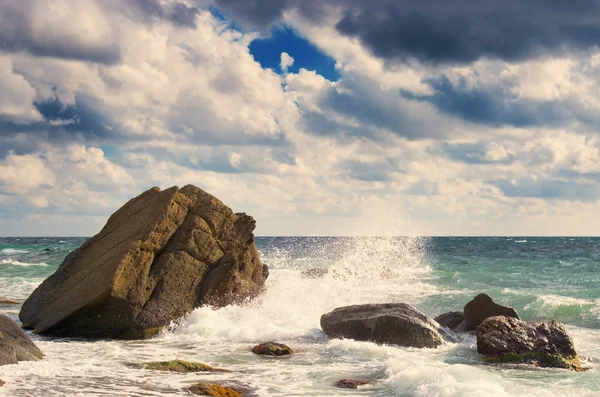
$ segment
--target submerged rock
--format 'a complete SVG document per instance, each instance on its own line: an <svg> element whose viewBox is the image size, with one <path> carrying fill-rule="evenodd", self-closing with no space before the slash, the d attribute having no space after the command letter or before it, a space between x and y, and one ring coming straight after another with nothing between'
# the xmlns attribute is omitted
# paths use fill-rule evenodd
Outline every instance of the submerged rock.
<svg viewBox="0 0 600 397"><path fill-rule="evenodd" d="M563 325L555 321L541 323L525 321L510 317L498 316L487 319L477 327L477 351L486 356L489 362L502 363L521 363L544 367L554 367L582 371L581 365L572 340L567 333Z"/></svg>
<svg viewBox="0 0 600 397"><path fill-rule="evenodd" d="M160 332L161 328L201 305L221 306L243 302L259 293L265 283L265 272L255 245L253 231L255 227L255 219L243 213L236 214L215 197L192 185L181 188L173 187L163 191L153 188L132 199L111 216L102 231L67 256L56 272L43 282L24 303L20 313L21 320L26 327L33 328L35 333L102 338L148 338Z"/></svg>
<svg viewBox="0 0 600 397"><path fill-rule="evenodd" d="M401 303L390 303L386 304L370 304L350 306L338 308L321 316L320 324L323 330L330 338L347 338L364 341L394 344L402 346L422 348L435 348L445 343L440 331L440 325L429 317L409 305Z"/></svg>
<svg viewBox="0 0 600 397"><path fill-rule="evenodd" d="M463 312L457 311L453 311L451 312L443 313L434 318L434 321L438 322L441 325L449 328L453 330L461 324L465 320L465 316Z"/></svg>
<svg viewBox="0 0 600 397"><path fill-rule="evenodd" d="M191 386L188 390L192 393L196 395L202 396L223 397L242 397L242 392L238 390L232 388L210 383L203 382Z"/></svg>
<svg viewBox="0 0 600 397"><path fill-rule="evenodd" d="M223 371L205 364L196 362L190 362L182 360L171 360L173 361L152 362L144 363L144 368L154 370L188 373L186 372L218 372Z"/></svg>
<svg viewBox="0 0 600 397"><path fill-rule="evenodd" d="M12 319L7 316L0 314L0 365L15 364L21 361L37 361L45 356L41 351L30 339L27 335Z"/></svg>
<svg viewBox="0 0 600 397"><path fill-rule="evenodd" d="M515 309L496 304L489 295L483 293L478 295L464 306L464 312L465 320L455 328L455 331L461 332L474 331L485 319L496 316L504 316L519 319L519 317Z"/></svg>
<svg viewBox="0 0 600 397"><path fill-rule="evenodd" d="M281 356L293 354L294 353L293 349L288 346L287 345L275 342L267 342L260 344L253 347L252 352L259 355Z"/></svg>
<svg viewBox="0 0 600 397"><path fill-rule="evenodd" d="M366 385L372 383L372 382L368 380L350 379L342 379L335 383L335 386L340 388L353 389L358 389L358 386Z"/></svg>

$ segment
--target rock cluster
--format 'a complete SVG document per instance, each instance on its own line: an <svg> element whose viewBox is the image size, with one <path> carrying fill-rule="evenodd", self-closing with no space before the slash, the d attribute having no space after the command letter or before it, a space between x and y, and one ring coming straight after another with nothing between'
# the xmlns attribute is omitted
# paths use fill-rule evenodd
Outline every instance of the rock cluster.
<svg viewBox="0 0 600 397"><path fill-rule="evenodd" d="M66 257L56 272L44 281L24 303L19 316L25 327L44 334L102 338L147 338L156 334L166 325L201 305L222 306L242 302L258 294L263 287L268 270L262 265L254 241L255 220L244 213L235 213L215 197L192 185L188 185L181 189L174 187L162 191L158 188L153 188L132 199L111 216L102 231Z"/></svg>
<svg viewBox="0 0 600 397"><path fill-rule="evenodd" d="M487 294L480 294L465 305L463 312L450 312L442 314L432 319L411 306L401 303L354 305L335 309L321 316L321 327L328 336L334 338L343 338L421 348L435 348L449 341L456 341L457 337L456 332L468 332L476 330L478 352L486 357L489 362L500 363L511 362L538 366L563 368L581 371L581 366L571 338L567 334L563 325L554 321L545 323L521 321L513 308L497 305Z"/></svg>

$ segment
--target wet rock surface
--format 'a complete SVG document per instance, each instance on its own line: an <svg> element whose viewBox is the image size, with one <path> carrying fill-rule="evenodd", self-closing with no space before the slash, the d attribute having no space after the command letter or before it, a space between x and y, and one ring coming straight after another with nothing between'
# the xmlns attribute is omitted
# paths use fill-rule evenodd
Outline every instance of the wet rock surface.
<svg viewBox="0 0 600 397"><path fill-rule="evenodd" d="M321 316L321 326L324 332L331 338L344 338L381 343L395 344L402 346L422 348L435 348L445 343L444 339L440 333L440 325L432 319L411 306L401 303L389 303L387 304L373 304L357 305L338 308Z"/></svg>
<svg viewBox="0 0 600 397"><path fill-rule="evenodd" d="M485 319L496 316L504 316L519 319L519 317L515 309L496 304L489 295L483 293L478 295L464 306L463 312L466 319L462 323L455 327L455 331L462 332L474 331Z"/></svg>
<svg viewBox="0 0 600 397"><path fill-rule="evenodd" d="M535 322L523 321L512 317L496 316L485 320L477 329L477 352L487 357L489 362L502 363L517 363L528 364L541 367L554 367L582 371L578 356L572 340L566 331L563 325L555 321L547 322Z"/></svg>
<svg viewBox="0 0 600 397"><path fill-rule="evenodd" d="M21 361L36 361L41 359L45 356L41 351L30 339L27 335L12 319L7 316L0 314L0 365L15 364Z"/></svg>
<svg viewBox="0 0 600 397"><path fill-rule="evenodd" d="M294 353L293 349L286 345L281 343L273 342L264 342L266 343L259 344L253 347L252 352L259 355L280 356L290 355Z"/></svg>

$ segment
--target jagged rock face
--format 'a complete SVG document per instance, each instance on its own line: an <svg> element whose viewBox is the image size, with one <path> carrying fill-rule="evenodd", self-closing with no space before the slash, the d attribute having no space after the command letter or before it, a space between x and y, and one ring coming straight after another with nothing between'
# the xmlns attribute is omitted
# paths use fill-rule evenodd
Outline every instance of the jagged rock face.
<svg viewBox="0 0 600 397"><path fill-rule="evenodd" d="M520 319L515 309L496 304L489 295L483 293L478 295L465 305L463 310L465 318L465 320L454 329L458 332L474 331L485 319L496 316L505 316Z"/></svg>
<svg viewBox="0 0 600 397"><path fill-rule="evenodd" d="M393 344L410 347L425 348L434 348L445 343L440 331L440 325L416 309L406 304L400 303L390 303L386 304L371 304L350 306L338 308L321 316L321 328L329 337L338 338L347 338L364 341Z"/></svg>
<svg viewBox="0 0 600 397"><path fill-rule="evenodd" d="M192 185L180 189L173 187L163 191L153 188L132 199L110 217L102 231L69 255L55 272L38 287L23 305L20 316L24 326L33 328L35 332L58 335L119 338L141 338L153 336L164 326L201 305L223 306L242 302L260 292L268 272L264 269L255 246L253 232L256 223L253 218L243 213L235 214L217 198Z"/></svg>
<svg viewBox="0 0 600 397"><path fill-rule="evenodd" d="M0 314L0 365L15 364L21 361L36 361L43 358L43 354L40 350L30 339L25 333L12 319L7 316Z"/></svg>
<svg viewBox="0 0 600 397"><path fill-rule="evenodd" d="M554 367L572 369L578 371L582 370L579 361L573 342L567 333L563 325L555 321L541 323L524 321L512 317L498 316L489 318L479 325L476 332L478 353L485 355L490 362L509 363L524 363L544 367Z"/></svg>

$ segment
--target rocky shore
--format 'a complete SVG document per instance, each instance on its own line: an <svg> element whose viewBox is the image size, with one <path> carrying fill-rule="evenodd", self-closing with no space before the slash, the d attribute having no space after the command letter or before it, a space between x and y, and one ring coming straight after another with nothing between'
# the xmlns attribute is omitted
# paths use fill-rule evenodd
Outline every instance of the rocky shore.
<svg viewBox="0 0 600 397"><path fill-rule="evenodd" d="M167 325L201 306L220 307L245 303L261 294L269 269L262 263L254 242L255 219L244 213L235 213L215 197L192 185L181 188L173 187L163 191L153 188L132 199L111 216L102 231L66 257L55 273L44 281L23 304L19 316L24 328L46 335L94 338L143 339L155 336ZM572 340L563 325L554 321L541 323L521 320L515 309L497 304L487 294L479 294L464 305L463 310L444 313L432 318L406 303L363 304L336 308L320 317L322 331L330 338L341 338L422 349L431 349L459 341L468 333L475 335L482 365L514 364L584 371ZM8 317L0 315L0 365L43 359L44 355L17 324ZM149 371L165 371L177 373L204 373L227 372L227 368L217 368L198 362L190 362L171 357L164 361L148 362L138 365ZM274 341L259 342L251 351L267 360L283 360L297 353L297 349ZM189 388L189 393L212 396L242 396L247 392L241 387L202 382ZM336 381L336 387L354 389L371 384L377 379L348 379ZM324 277L324 271L302 274L307 278Z"/></svg>

